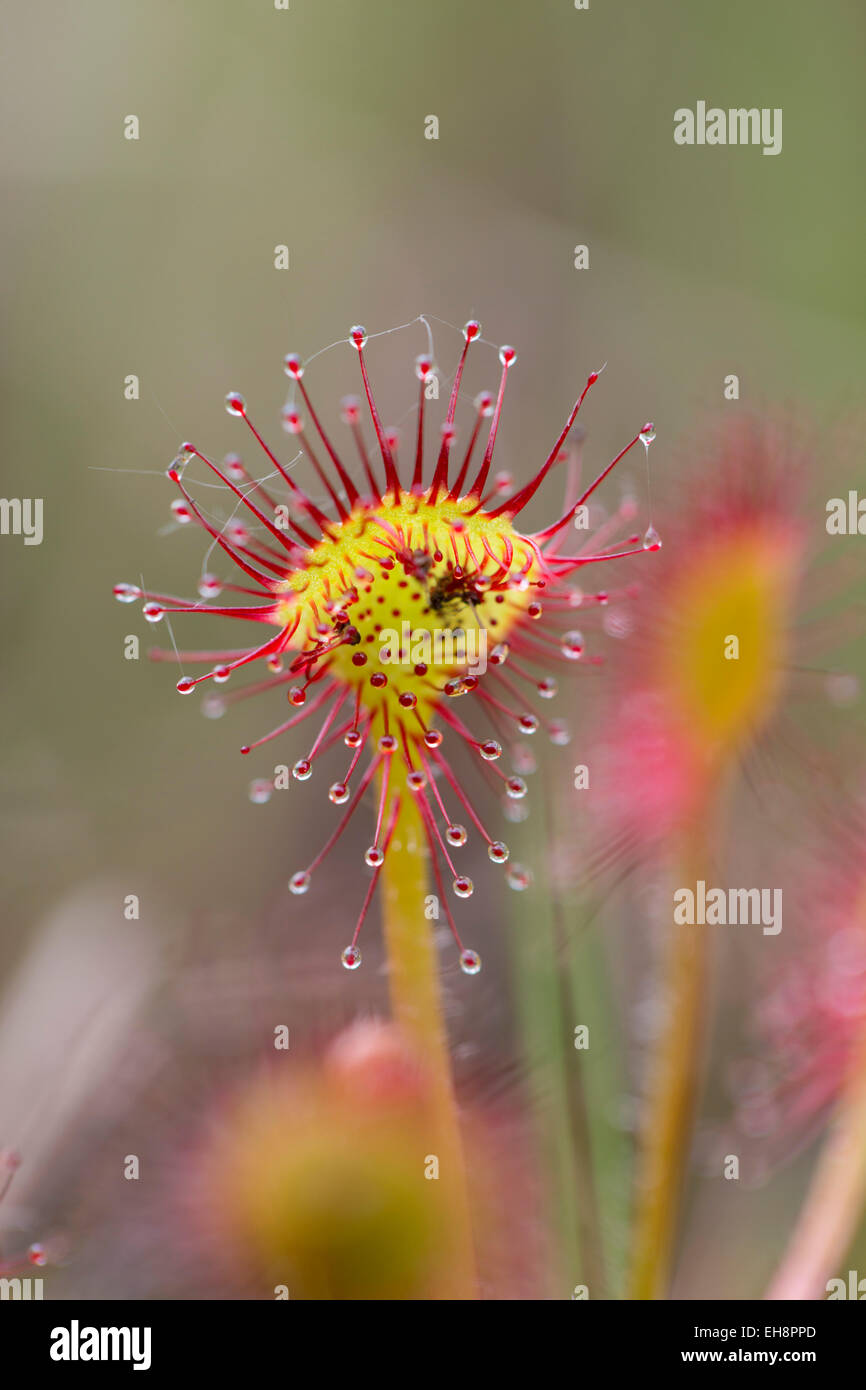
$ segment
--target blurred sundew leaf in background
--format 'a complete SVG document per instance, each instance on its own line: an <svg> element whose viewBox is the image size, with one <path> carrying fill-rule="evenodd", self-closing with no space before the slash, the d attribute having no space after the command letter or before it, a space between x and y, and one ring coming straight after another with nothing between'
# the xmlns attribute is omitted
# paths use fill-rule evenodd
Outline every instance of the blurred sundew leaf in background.
<svg viewBox="0 0 866 1390"><path fill-rule="evenodd" d="M708 400L718 405L724 372L738 371L746 399L806 399L822 423L847 407L866 360L860 271L863 183L854 178L866 97L859 71L864 19L856 0L836 0L819 14L806 1L758 10L741 0L696 18L686 4L637 8L623 27L621 7L597 5L580 14L565 0L527 6L375 3L296 1L286 14L223 0L59 6L21 5L0 61L1 173L8 189L2 238L8 342L3 393L5 492L46 496L46 542L30 551L0 546L7 607L6 776L10 922L3 955L10 960L62 889L122 862L155 871L191 917L219 907L229 936L281 888L293 841L314 833L287 803L267 819L245 802L246 773L232 773L237 725L208 728L212 758L189 757L196 712L180 710L152 667L120 661L123 626L108 593L128 567L128 513L154 536L144 575L186 576L188 553L158 534L166 518L161 472L182 437L232 447L213 432L213 409L228 388L245 389L276 427L283 351L333 342L355 318L388 327L427 309L457 323L476 311L496 338L513 340L523 353L512 402L516 477L579 372L609 356L619 385L613 401L600 401L588 444L601 457L618 435L617 402L642 392L661 426L653 467L688 473L662 450ZM677 150L672 141L672 110L697 99L785 107L784 153L767 159L757 149ZM283 280L273 269L273 244L288 241L293 265ZM124 142L120 124L128 110L141 115L142 140ZM124 372L141 373L142 401L122 401ZM590 244L590 272L571 268L574 242ZM829 446L823 464L829 493L842 492ZM440 141L422 140L426 113L440 115ZM89 467L153 470L154 478L89 472ZM548 981L531 1007L547 1030ZM529 895L507 899L524 922ZM547 874L538 871L533 892L547 894Z"/></svg>
<svg viewBox="0 0 866 1390"><path fill-rule="evenodd" d="M16 970L9 976L0 1003L0 1125L3 1148L17 1154L20 1164L10 1199L0 1209L0 1229L23 1208L34 1223L69 1219L81 1136L86 1131L112 1123L124 1097L116 1075L117 1058L138 1026L164 975L163 953L157 936L123 919L125 887L120 879L86 882L60 900L35 929ZM163 904L161 918L170 927L172 911Z"/></svg>

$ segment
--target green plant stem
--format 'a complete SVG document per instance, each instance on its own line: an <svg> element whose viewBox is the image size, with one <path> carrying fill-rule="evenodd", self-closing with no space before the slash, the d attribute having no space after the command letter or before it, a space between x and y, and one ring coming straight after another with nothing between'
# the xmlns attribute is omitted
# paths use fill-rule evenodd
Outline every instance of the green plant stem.
<svg viewBox="0 0 866 1390"><path fill-rule="evenodd" d="M424 917L425 899L430 891L422 821L415 801L409 792L403 796L392 850L386 857L382 871L384 935L388 963L390 995L394 1020L414 1042L426 1064L430 1082L431 1151L439 1160L439 1180L432 1185L441 1201L450 1251L438 1296L444 1299L475 1299L477 1290L470 1205L463 1147L451 1070L447 1033L443 1018L438 963L430 924Z"/></svg>
<svg viewBox="0 0 866 1390"><path fill-rule="evenodd" d="M670 1281L684 1175L689 1152L696 1100L703 1067L706 1016L708 1012L708 982L711 932L707 925L672 925L668 935L664 985L665 1026L652 1067L637 1167L636 1206L629 1296L637 1301L666 1298ZM707 854L703 847L705 840L698 831L691 836L682 860L687 885L707 876Z"/></svg>

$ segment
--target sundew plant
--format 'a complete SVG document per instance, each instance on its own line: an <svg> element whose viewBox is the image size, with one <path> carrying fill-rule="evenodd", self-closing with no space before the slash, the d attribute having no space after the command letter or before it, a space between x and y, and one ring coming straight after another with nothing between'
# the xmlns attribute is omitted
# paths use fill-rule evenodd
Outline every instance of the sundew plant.
<svg viewBox="0 0 866 1390"><path fill-rule="evenodd" d="M151 655L182 664L178 692L193 696L201 686L232 687L252 668L260 677L233 697L257 696L289 711L266 735L241 746L243 755L274 739L304 740L291 775L315 792L329 750L345 746L345 768L326 790L336 816L333 830L312 862L292 870L287 886L296 898L315 894L316 874L325 859L343 855L342 832L363 802L371 806L373 829L363 863L356 866L359 904L354 923L347 922L342 965L351 972L362 966L361 930L380 882L383 888L385 944L394 1017L435 1062L433 1121L439 1153L447 1154L449 1217L455 1232L454 1288L465 1297L473 1287L471 1233L431 930L420 909L431 893L442 906L466 976L481 972L481 951L471 936L471 906L455 913L448 899L467 904L475 887L458 862L460 850L475 833L513 888L524 887L526 870L514 865L483 796L483 782L516 802L528 794L522 775L500 765L516 739L544 731L555 745L569 741L565 723L543 712L557 694L557 671L599 660L574 624L575 611L607 598L604 580L595 593L585 577L624 558L661 548L654 526L633 533L635 505L628 497L593 530L588 504L613 469L637 444L648 452L656 430L645 422L589 483L582 481L567 442L599 371L589 372L558 434L522 486L492 469L509 379L518 357L512 346L498 347L499 387L474 397L462 439L457 424L464 370L472 345L483 343L479 321L468 321L442 419L428 421L440 378L427 321L429 350L416 358L417 422L408 459L398 457L398 434L383 424L372 388L366 329L353 326L344 344L356 354L362 394L342 401L341 415L351 454L312 401L303 358L290 352L283 363L292 391L282 414L283 429L298 449L285 460L254 421L244 396L232 390L224 403L253 439L262 472L232 454L217 464L193 443L183 443L166 474L180 495L171 504L176 521L199 527L209 539L208 562L222 560L221 573L206 569L192 601L119 582L114 593L121 602L143 601L147 621L216 614L257 637L224 650L158 649ZM522 513L558 468L564 476L566 501L540 531L521 530ZM196 469L222 485L230 512L222 522L196 497ZM475 760L481 787L465 786L452 761L452 749L462 745ZM251 795L265 800L271 787L259 778Z"/></svg>

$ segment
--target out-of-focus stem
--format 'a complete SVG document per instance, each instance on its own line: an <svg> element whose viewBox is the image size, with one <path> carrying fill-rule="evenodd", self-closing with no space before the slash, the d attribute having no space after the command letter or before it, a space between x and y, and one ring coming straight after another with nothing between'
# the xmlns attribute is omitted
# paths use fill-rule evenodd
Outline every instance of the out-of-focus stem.
<svg viewBox="0 0 866 1390"><path fill-rule="evenodd" d="M825 1297L827 1280L840 1274L839 1265L852 1239L866 1202L866 1033L864 1029L851 1061L846 1084L835 1111L831 1130L817 1164L805 1202L781 1264L766 1293L767 1300L813 1300Z"/></svg>
<svg viewBox="0 0 866 1390"><path fill-rule="evenodd" d="M707 987L711 928L701 924L672 925L668 935L663 999L664 1027L652 1067L637 1167L636 1206L629 1296L640 1301L665 1298L669 1286L684 1174L690 1148L696 1098L702 1072L708 996ZM707 855L699 846L699 837L693 836L683 859L685 886L707 876Z"/></svg>
<svg viewBox="0 0 866 1390"><path fill-rule="evenodd" d="M430 892L423 827L417 806L410 791L403 796L393 844L382 869L384 932L389 974L389 986L394 1020L414 1042L427 1067L430 1081L431 1152L439 1159L439 1180L432 1184L443 1204L451 1250L438 1296L444 1299L474 1299L477 1295L472 1231L465 1165L442 1008L438 965L430 923L424 919L425 898Z"/></svg>

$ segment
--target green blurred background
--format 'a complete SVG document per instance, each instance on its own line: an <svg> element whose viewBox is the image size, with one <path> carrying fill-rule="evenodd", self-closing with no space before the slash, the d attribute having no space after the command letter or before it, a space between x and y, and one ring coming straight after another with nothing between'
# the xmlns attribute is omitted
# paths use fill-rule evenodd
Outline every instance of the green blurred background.
<svg viewBox="0 0 866 1390"><path fill-rule="evenodd" d="M256 420L278 443L285 351L311 355L361 321L372 334L429 313L456 325L477 314L489 339L518 346L498 461L523 478L543 459L586 372L608 361L587 413L589 458L605 462L646 418L655 419L654 474L675 496L675 446L709 413L722 412L725 374L739 375L742 407L787 406L815 422L823 440L855 410L866 363L863 258L866 10L855 0L592 2L581 12L568 0L437 0L293 0L285 13L268 1L6 0L0 74L2 120L3 494L45 498L44 544L1 539L3 636L2 794L5 922L0 968L11 971L44 916L83 886L108 882L148 902L146 929L167 938L199 921L217 938L282 901L285 880L319 842L328 812L297 786L262 809L245 799L249 777L269 772L270 755L253 767L236 756L239 743L269 727L269 711L251 704L212 724L175 694L173 668L123 660L124 635L152 639L137 605L122 609L110 597L118 579L189 594L203 549L192 528L162 536L174 492L162 473L183 438L217 455L247 443L221 404L227 389L243 390ZM677 148L672 139L674 109L696 103L784 108L784 149L775 159L754 148ZM387 419L403 418L413 401L412 359L426 344L420 326L370 345ZM357 382L349 348L327 354L307 378L326 419ZM853 485L848 462L829 446L820 464L828 498ZM439 361L450 370L460 341L455 332L435 324ZM478 363L473 389L496 384L493 353ZM483 949L501 914L495 902L472 942ZM205 629L178 621L182 642L199 646ZM141 400L124 401L126 374L140 376ZM289 245L290 269L274 270L274 245ZM574 246L589 245L590 269L573 269ZM124 139L126 115L139 116L140 140ZM439 117L439 140L423 138L427 115ZM815 514L816 540L823 534L823 497ZM302 954L304 926L289 928Z"/></svg>

